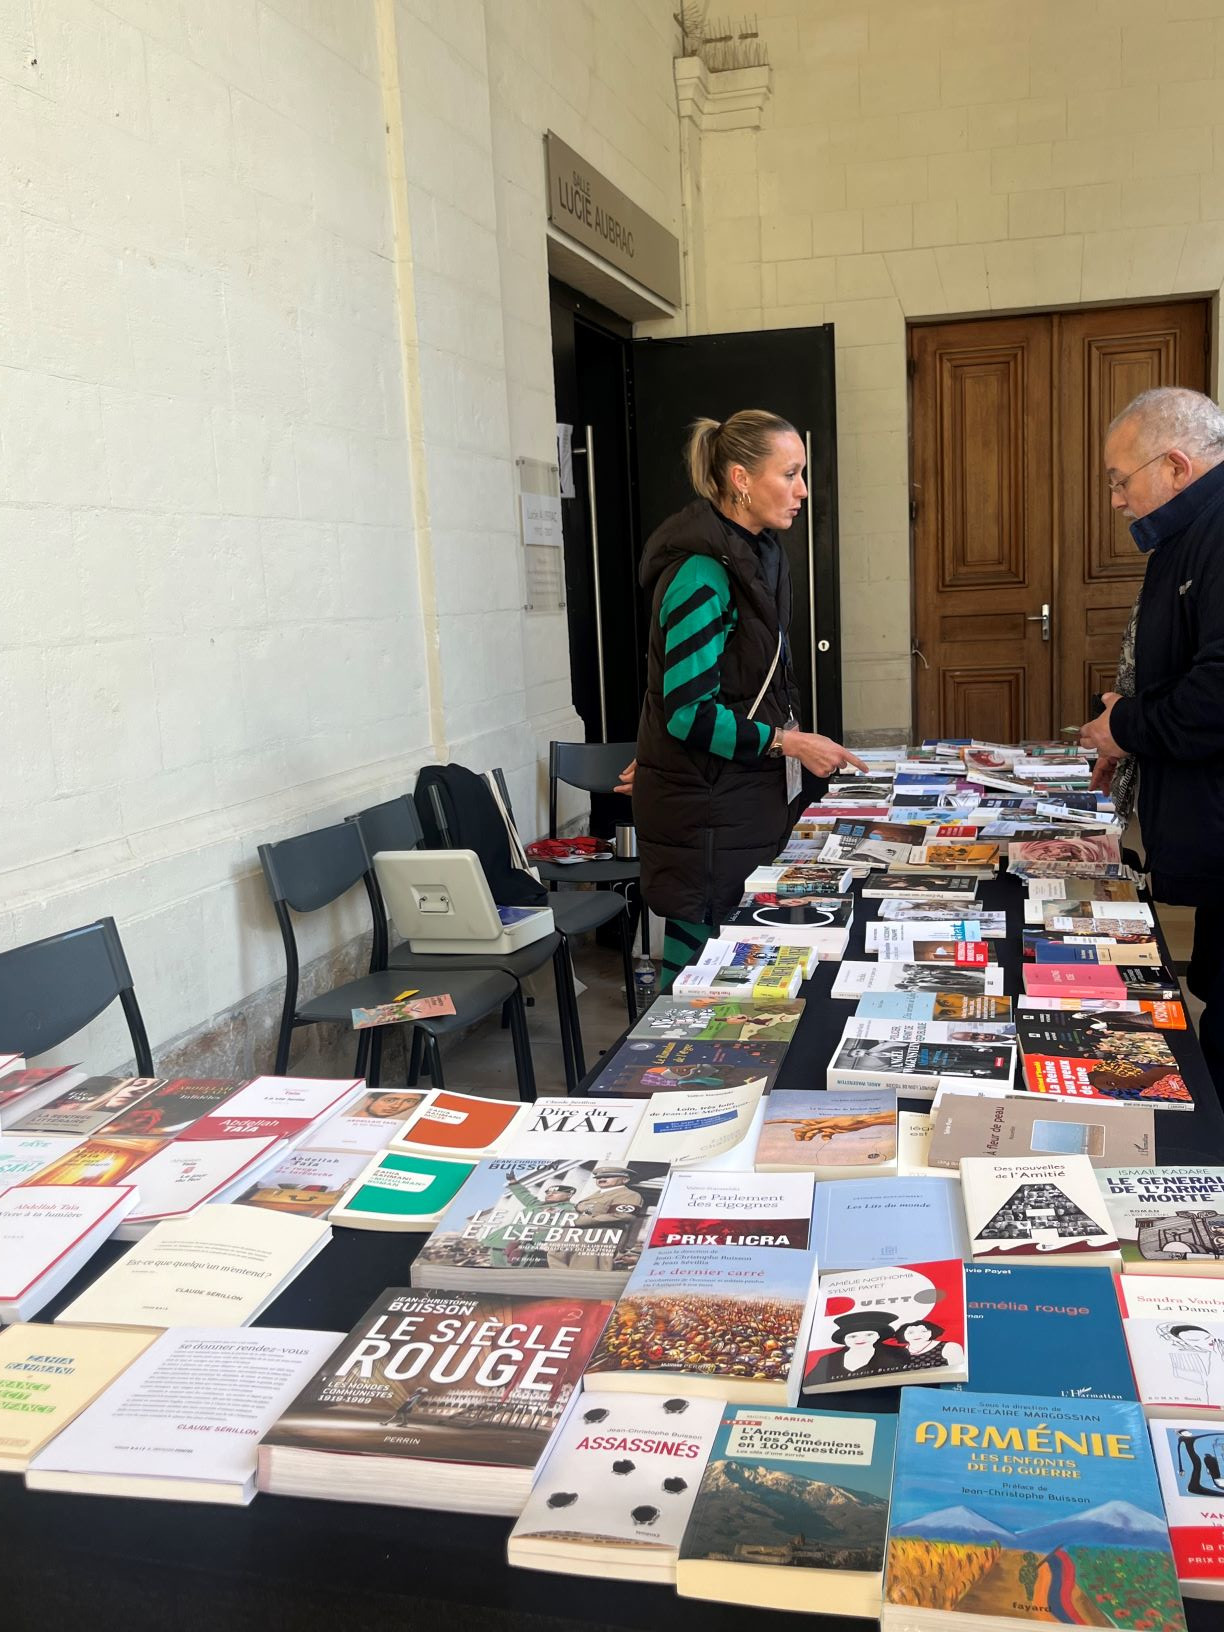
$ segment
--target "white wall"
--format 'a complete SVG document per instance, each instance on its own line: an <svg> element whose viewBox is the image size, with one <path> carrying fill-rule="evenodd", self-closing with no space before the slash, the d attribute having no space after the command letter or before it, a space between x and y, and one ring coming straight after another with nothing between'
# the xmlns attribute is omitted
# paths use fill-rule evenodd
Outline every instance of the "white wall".
<svg viewBox="0 0 1224 1632"><path fill-rule="evenodd" d="M0 10L0 510L8 590L0 633L0 947L111 913L119 921L154 1044L195 1028L280 977L280 946L255 863L255 846L401 790L435 753L508 767L525 829L538 824L539 744L579 726L570 706L564 621L523 618L512 459L553 454L541 136L548 122L651 212L676 225L678 178L664 116L670 76L665 0L618 5L615 25L589 0L6 0ZM127 1052L113 1016L66 1052L102 1068ZM307 956L343 942L363 922L359 904L306 930ZM388 148L399 105L403 145Z"/></svg>
<svg viewBox="0 0 1224 1632"><path fill-rule="evenodd" d="M758 0L760 27L769 47L774 89L759 131L706 133L702 139L704 307L689 315L696 330L836 325L845 714L848 731L908 731L910 614L905 320L1218 292L1224 277L1224 0Z"/></svg>

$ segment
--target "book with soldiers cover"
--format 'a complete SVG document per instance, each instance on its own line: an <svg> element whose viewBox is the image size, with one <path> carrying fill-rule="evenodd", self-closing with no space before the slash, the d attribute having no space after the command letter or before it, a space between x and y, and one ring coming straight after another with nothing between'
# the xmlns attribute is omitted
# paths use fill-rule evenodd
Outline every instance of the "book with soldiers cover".
<svg viewBox="0 0 1224 1632"><path fill-rule="evenodd" d="M785 1403L792 1388L792 1372L802 1364L802 1342L815 1292L816 1260L812 1245L811 1213L814 1181L810 1173L760 1174L701 1171L672 1174L645 1250L617 1306L587 1371L596 1388L647 1393L694 1392L742 1403Z"/></svg>
<svg viewBox="0 0 1224 1632"><path fill-rule="evenodd" d="M974 1260L1018 1261L1118 1266L1119 1249L1090 1159L1083 1154L1043 1158L965 1157L959 1165L971 1254Z"/></svg>
<svg viewBox="0 0 1224 1632"><path fill-rule="evenodd" d="M509 1536L507 1556L512 1565L564 1573L674 1584L677 1554L724 1406L716 1399L684 1396L631 1396L587 1390L565 1423L557 1430L525 1508Z"/></svg>
<svg viewBox="0 0 1224 1632"><path fill-rule="evenodd" d="M414 1287L497 1291L531 1290L561 1295L616 1295L624 1286L644 1244L667 1174L666 1163L580 1157L496 1158L478 1163L411 1265Z"/></svg>
<svg viewBox="0 0 1224 1632"><path fill-rule="evenodd" d="M521 1510L552 1434L581 1396L582 1371L612 1309L610 1300L387 1288L262 1439L258 1461L259 1490L281 1494L426 1507L444 1511L514 1515Z"/></svg>
<svg viewBox="0 0 1224 1632"><path fill-rule="evenodd" d="M878 1614L895 1440L896 1416L729 1405L725 1409L681 1547L676 1580L679 1595L766 1608L873 1619Z"/></svg>
<svg viewBox="0 0 1224 1632"><path fill-rule="evenodd" d="M601 1073L588 1090L591 1096L621 1096L642 1098L664 1091L687 1088L736 1088L759 1084L762 1092L767 1094L785 1058L785 1043L629 1039L611 1052Z"/></svg>

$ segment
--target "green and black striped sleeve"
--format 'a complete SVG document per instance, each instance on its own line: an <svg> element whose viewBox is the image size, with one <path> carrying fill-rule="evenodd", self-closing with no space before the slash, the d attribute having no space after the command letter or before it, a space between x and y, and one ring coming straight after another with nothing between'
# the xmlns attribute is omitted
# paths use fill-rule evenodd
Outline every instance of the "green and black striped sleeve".
<svg viewBox="0 0 1224 1632"><path fill-rule="evenodd" d="M667 731L685 744L730 760L755 761L762 756L772 736L772 727L740 716L716 700L720 687L720 664L727 635L734 626L729 579L725 567L710 557L694 555L683 562L665 592L660 605L660 621L664 637L663 697Z"/></svg>

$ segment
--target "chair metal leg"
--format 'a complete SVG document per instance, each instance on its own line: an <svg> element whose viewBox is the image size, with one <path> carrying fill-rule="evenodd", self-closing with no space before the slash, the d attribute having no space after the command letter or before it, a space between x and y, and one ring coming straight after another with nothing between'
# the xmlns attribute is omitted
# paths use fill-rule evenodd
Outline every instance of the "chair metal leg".
<svg viewBox="0 0 1224 1632"><path fill-rule="evenodd" d="M632 953L632 935L628 906L620 916L620 936L626 997L626 1005L630 1024L636 1023L638 1015Z"/></svg>
<svg viewBox="0 0 1224 1632"><path fill-rule="evenodd" d="M368 1086L373 1089L379 1086L381 1079L381 1065L382 1047L385 1028L381 1027L371 1028L373 1033L370 1046L369 1063L368 1073L366 1078Z"/></svg>
<svg viewBox="0 0 1224 1632"><path fill-rule="evenodd" d="M419 1082L425 1038L425 1034L420 1027L412 1026L411 1051L406 1076L406 1086L416 1086Z"/></svg>
<svg viewBox="0 0 1224 1632"><path fill-rule="evenodd" d="M440 1089L444 1087L444 1080L441 1053L436 1035L430 1032L427 1036L426 1046L428 1070L434 1087Z"/></svg>
<svg viewBox="0 0 1224 1632"><path fill-rule="evenodd" d="M293 1028L293 1016L291 1008L286 1004L281 1020L273 1075L284 1076L288 1074L289 1057Z"/></svg>
<svg viewBox="0 0 1224 1632"><path fill-rule="evenodd" d="M566 938L562 936L553 955L553 968L556 992L563 1068L567 1093L574 1093L579 1079L573 1048L569 994L570 975L566 947Z"/></svg>
<svg viewBox="0 0 1224 1632"><path fill-rule="evenodd" d="M520 1101L534 1103L537 1097L536 1085L530 1038L521 990L519 988L511 1001L512 1013L511 1032L515 1056L516 1072Z"/></svg>
<svg viewBox="0 0 1224 1632"><path fill-rule="evenodd" d="M586 1070L581 1025L570 945L567 939L563 939L561 947L565 962L565 981L566 995L569 1008L571 1049L576 1073L579 1080L585 1075Z"/></svg>
<svg viewBox="0 0 1224 1632"><path fill-rule="evenodd" d="M359 1032L355 1059L354 1074L368 1082L369 1057L372 1040L371 1029L364 1029Z"/></svg>

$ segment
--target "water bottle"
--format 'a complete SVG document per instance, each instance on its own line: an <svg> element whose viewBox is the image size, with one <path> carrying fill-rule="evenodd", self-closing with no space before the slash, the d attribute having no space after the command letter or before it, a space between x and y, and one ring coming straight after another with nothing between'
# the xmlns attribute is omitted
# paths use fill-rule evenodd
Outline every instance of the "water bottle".
<svg viewBox="0 0 1224 1632"><path fill-rule="evenodd" d="M653 960L643 955L635 959L633 966L633 974L636 997L639 1008L647 1007L654 1001L657 988L657 975Z"/></svg>

